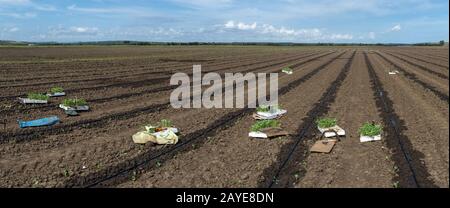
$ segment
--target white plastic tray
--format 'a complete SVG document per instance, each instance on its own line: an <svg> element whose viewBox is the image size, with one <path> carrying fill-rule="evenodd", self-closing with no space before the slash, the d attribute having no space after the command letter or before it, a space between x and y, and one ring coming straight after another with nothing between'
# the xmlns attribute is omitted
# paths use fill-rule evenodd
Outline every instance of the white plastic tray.
<svg viewBox="0 0 450 208"><path fill-rule="evenodd" d="M249 135L249 137L256 138L268 138L267 134L260 132L250 132Z"/></svg>
<svg viewBox="0 0 450 208"><path fill-rule="evenodd" d="M24 104L46 104L49 102L46 100L39 100L24 98L19 98L20 102Z"/></svg>
<svg viewBox="0 0 450 208"><path fill-rule="evenodd" d="M323 133L326 131L332 130L336 131L339 136L345 136L346 133L345 130L340 127L336 125L336 126L328 128L323 128L317 127L320 132ZM323 135L327 138L331 137L335 137L337 135L333 132L327 132Z"/></svg>
<svg viewBox="0 0 450 208"><path fill-rule="evenodd" d="M85 105L86 106L82 106L70 107L65 106L62 104L60 104L59 107L65 110L70 110L83 111L87 111L89 110L89 106Z"/></svg>
<svg viewBox="0 0 450 208"><path fill-rule="evenodd" d="M366 142L377 141L381 140L381 135L372 136L374 137L360 135L360 142Z"/></svg>
<svg viewBox="0 0 450 208"><path fill-rule="evenodd" d="M60 92L62 93L53 93L55 94L48 93L47 95L50 97L55 97L64 96L67 94L64 92Z"/></svg>
<svg viewBox="0 0 450 208"><path fill-rule="evenodd" d="M269 119L274 119L287 113L287 110L286 110L279 109L274 112L257 112L257 115L262 119L271 120Z"/></svg>

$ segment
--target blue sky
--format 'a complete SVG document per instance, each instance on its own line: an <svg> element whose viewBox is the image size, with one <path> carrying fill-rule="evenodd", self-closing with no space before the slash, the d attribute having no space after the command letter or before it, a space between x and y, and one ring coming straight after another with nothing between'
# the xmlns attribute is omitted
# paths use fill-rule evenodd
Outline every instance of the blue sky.
<svg viewBox="0 0 450 208"><path fill-rule="evenodd" d="M0 39L5 40L38 41L56 41L60 42L114 40L165 41L204 41L227 42L239 41L270 42L354 42L377 43L397 42L406 43L448 40L449 34L449 1L445 0L283 0L138 0L131 1L114 0L0 0Z"/></svg>

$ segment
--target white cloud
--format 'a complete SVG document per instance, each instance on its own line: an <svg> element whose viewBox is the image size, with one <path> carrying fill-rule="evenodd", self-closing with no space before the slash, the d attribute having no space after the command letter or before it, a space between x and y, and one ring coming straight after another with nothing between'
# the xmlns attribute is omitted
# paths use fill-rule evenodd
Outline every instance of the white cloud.
<svg viewBox="0 0 450 208"><path fill-rule="evenodd" d="M250 24L246 24L241 22L235 24L235 22L233 21L228 21L224 26L226 27L224 28L231 29L248 30L252 30L256 29L257 25L257 23Z"/></svg>
<svg viewBox="0 0 450 208"><path fill-rule="evenodd" d="M325 39L336 40L351 40L353 39L353 35L347 34L332 34L328 36L325 36Z"/></svg>
<svg viewBox="0 0 450 208"><path fill-rule="evenodd" d="M326 33L325 30L317 28L299 29L295 29L283 27L277 27L269 24L265 24L259 25L256 22L251 24L241 22L237 22L230 20L221 26L225 29L234 29L251 32L255 35L261 35L267 38L280 39L284 40L313 41L330 41L349 40L353 40L353 35L350 34Z"/></svg>
<svg viewBox="0 0 450 208"><path fill-rule="evenodd" d="M78 6L74 4L67 7L67 10L78 12L96 14L103 14L116 15L123 16L144 17L155 17L156 14L157 16L157 12L153 11L149 8L126 7L108 7L104 8L100 7L78 7Z"/></svg>
<svg viewBox="0 0 450 208"><path fill-rule="evenodd" d="M1 12L0 10L0 16L4 16L11 17L19 19L24 19L35 18L37 15L35 13L29 12L22 13L14 12Z"/></svg>
<svg viewBox="0 0 450 208"><path fill-rule="evenodd" d="M15 8L22 7L26 7L41 11L56 11L57 9L52 5L36 3L30 0L0 0L0 7L2 7L2 6Z"/></svg>
<svg viewBox="0 0 450 208"><path fill-rule="evenodd" d="M389 30L391 31L400 31L402 29L401 25L397 24L399 25L396 25Z"/></svg>
<svg viewBox="0 0 450 208"><path fill-rule="evenodd" d="M20 6L24 5L28 5L33 3L29 0L0 0L0 5L11 5L15 6L20 5Z"/></svg>
<svg viewBox="0 0 450 208"><path fill-rule="evenodd" d="M94 27L70 27L70 31L78 33L94 33L98 31L98 28Z"/></svg>
<svg viewBox="0 0 450 208"><path fill-rule="evenodd" d="M7 31L11 32L15 32L19 31L19 28L15 27L11 28Z"/></svg>
<svg viewBox="0 0 450 208"><path fill-rule="evenodd" d="M375 39L376 37L376 36L375 32L369 32L368 37L370 39Z"/></svg>

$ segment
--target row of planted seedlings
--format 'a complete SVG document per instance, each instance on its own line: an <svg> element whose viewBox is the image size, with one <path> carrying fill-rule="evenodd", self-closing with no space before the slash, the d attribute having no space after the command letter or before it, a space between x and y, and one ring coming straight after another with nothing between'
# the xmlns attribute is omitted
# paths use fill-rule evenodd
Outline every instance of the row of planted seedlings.
<svg viewBox="0 0 450 208"><path fill-rule="evenodd" d="M257 121L250 127L249 137L263 139L281 137L289 134L281 128L281 123L278 119L288 112L278 105L268 106L261 106L256 109L256 113L253 114L253 118ZM337 119L333 118L321 118L316 120L317 129L321 134L320 139L311 147L310 151L318 153L330 153L340 138L346 136L346 131L337 124ZM371 123L367 122L360 127L358 132L360 136L360 142L364 142L377 141L381 140L382 126L373 122Z"/></svg>
<svg viewBox="0 0 450 208"><path fill-rule="evenodd" d="M28 105L29 104L35 105L44 104L48 104L51 98L65 96L67 96L62 87L53 87L46 93L28 93L26 98L19 98L20 103ZM67 116L78 116L80 111L89 111L90 109L85 99L74 98L74 99L69 98L64 100L59 106L59 108L63 109ZM28 121L18 120L19 126L21 128L34 127L47 126L51 126L56 124L60 122L59 116L49 116L49 117Z"/></svg>
<svg viewBox="0 0 450 208"><path fill-rule="evenodd" d="M288 132L287 132L281 128L281 123L278 119L282 117L283 115L287 113L287 110L282 109L279 105L269 105L265 106L260 106L256 108L256 112L252 115L256 122L250 127L249 137L254 138L265 139L270 138L274 138L288 135Z"/></svg>
<svg viewBox="0 0 450 208"><path fill-rule="evenodd" d="M256 113L252 115L257 121L251 126L249 136L253 138L273 138L288 135L288 133L281 128L281 122L277 120L288 111L282 109L278 106L262 106L257 108ZM319 140L311 147L310 151L318 153L330 153L335 145L341 138L346 136L346 133L344 129L337 125L337 119L333 118L321 118L316 120L317 128L321 135ZM377 141L381 140L382 126L373 122L371 123L365 123L359 128L360 142L364 142Z"/></svg>
<svg viewBox="0 0 450 208"><path fill-rule="evenodd" d="M282 108L278 105L262 105L256 108L256 113L253 114L253 118L257 120L251 127L250 130L249 137L254 138L272 138L289 135L288 133L281 128L281 123L278 119L288 112ZM283 73L290 75L294 74L292 68L289 67L285 67L281 69L282 74Z"/></svg>
<svg viewBox="0 0 450 208"><path fill-rule="evenodd" d="M316 120L317 128L321 134L320 139L311 147L310 151L317 153L330 153L337 142L339 142L341 137L345 137L346 133L344 129L340 127L337 123L337 119L333 118L321 118ZM382 129L381 125L378 124L366 122L359 128L358 132L360 136L360 142L366 142L377 141L381 140Z"/></svg>
<svg viewBox="0 0 450 208"><path fill-rule="evenodd" d="M282 130L280 122L275 119L280 117L288 111L280 109L279 106L262 106L257 109L257 113L254 114L255 119L260 120L251 127L250 137L261 138L270 138L275 137L284 136L288 134L287 132ZM144 126L140 131L131 136L134 143L139 144L144 144L151 143L161 145L173 145L178 143L178 139L179 129L173 126L172 122L166 119L162 119L161 121L154 125L152 124ZM293 73L292 69L288 67L282 69L282 72L289 75Z"/></svg>

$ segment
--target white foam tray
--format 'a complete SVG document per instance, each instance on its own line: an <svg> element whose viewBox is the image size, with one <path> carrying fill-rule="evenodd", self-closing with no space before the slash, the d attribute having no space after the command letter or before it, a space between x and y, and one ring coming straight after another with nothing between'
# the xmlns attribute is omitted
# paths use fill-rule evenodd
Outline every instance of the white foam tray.
<svg viewBox="0 0 450 208"><path fill-rule="evenodd" d="M59 107L65 110L70 110L83 111L87 111L89 110L89 106L85 105L86 106L82 106L70 107L65 106L62 104L60 104Z"/></svg>
<svg viewBox="0 0 450 208"><path fill-rule="evenodd" d="M60 92L62 93L53 93L55 94L48 93L47 95L50 97L55 97L64 96L67 94L64 92Z"/></svg>
<svg viewBox="0 0 450 208"><path fill-rule="evenodd" d="M336 126L328 128L323 128L317 127L320 132L323 133L326 131L331 130L332 130L336 131L339 136L345 136L346 134L345 130L340 127L336 125ZM323 135L327 138L331 137L335 137L337 135L333 132L327 132Z"/></svg>
<svg viewBox="0 0 450 208"><path fill-rule="evenodd" d="M250 132L249 135L249 137L256 138L268 138L267 134L260 132Z"/></svg>
<svg viewBox="0 0 450 208"><path fill-rule="evenodd" d="M24 98L19 98L20 102L24 104L46 104L49 102L46 100L39 100Z"/></svg>
<svg viewBox="0 0 450 208"><path fill-rule="evenodd" d="M277 111L273 112L257 112L257 116L258 114L261 118L262 119L266 119L268 120L276 118L287 113L287 110L283 110L279 109Z"/></svg>
<svg viewBox="0 0 450 208"><path fill-rule="evenodd" d="M377 141L381 140L381 135L372 136L374 137L360 135L360 142L366 142Z"/></svg>

